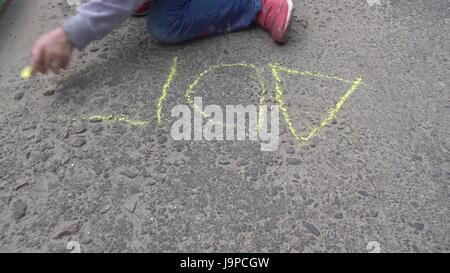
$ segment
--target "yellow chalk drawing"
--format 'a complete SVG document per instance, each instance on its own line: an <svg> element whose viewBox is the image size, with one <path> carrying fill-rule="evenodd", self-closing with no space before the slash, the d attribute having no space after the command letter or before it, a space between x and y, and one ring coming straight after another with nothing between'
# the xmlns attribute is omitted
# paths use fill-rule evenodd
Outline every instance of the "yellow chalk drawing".
<svg viewBox="0 0 450 273"><path fill-rule="evenodd" d="M259 104L260 106L264 105L267 91L266 90L265 83L263 79L261 70L254 64L236 63L234 64L221 64L209 67L198 75L189 85L184 95L187 102L194 110L202 114L202 116L210 122L214 124L219 124L223 126L227 126L220 122L213 122L208 114L203 111L199 106L194 103L193 96L194 90L199 84L202 79L210 73L215 70L223 68L233 68L238 67L249 68L254 70L261 89L260 94ZM259 131L262 127L264 112L260 110L259 114L257 127Z"/></svg>
<svg viewBox="0 0 450 273"><path fill-rule="evenodd" d="M157 122L158 126L162 126L162 117L163 105L167 96L171 83L175 77L177 72L177 69L178 57L174 57L170 71L169 75L163 87L162 94L158 100L157 105Z"/></svg>
<svg viewBox="0 0 450 273"><path fill-rule="evenodd" d="M78 118L73 118L66 115L57 115L56 118L61 119L72 122L79 121L101 122L104 121L121 122L129 125L138 127L141 126L146 126L150 124L151 123L150 121L140 120L133 120L128 117L129 116L123 115L100 115L82 116Z"/></svg>
<svg viewBox="0 0 450 273"><path fill-rule="evenodd" d="M353 81L346 80L339 77L330 76L319 73L303 70L296 70L287 68L277 64L269 64L275 81L275 99L280 108L281 112L290 132L295 139L300 143L310 140L333 121L336 117L336 115L349 98L360 86L364 80L360 77ZM306 135L299 135L296 128L294 126L292 118L284 101L284 94L281 87L282 80L280 74L281 71L285 72L289 74L294 74L304 76L308 76L325 79L334 80L349 84L352 84L345 94L340 97L334 107L332 107L325 118L316 126L311 128Z"/></svg>
<svg viewBox="0 0 450 273"><path fill-rule="evenodd" d="M279 76L279 73L273 74L274 69L277 71L283 71L289 74L294 74L302 76L307 76L324 79L332 80L336 80L344 83L351 84L354 82L341 78L342 77L332 76L326 75L318 72L314 72L306 70L297 70L284 67L279 64L273 63L274 64L269 64L269 66L272 70L273 75L277 81L281 81L281 79Z"/></svg>
<svg viewBox="0 0 450 273"><path fill-rule="evenodd" d="M297 142L302 143L308 141L318 134L320 131L329 126L343 106L352 95L363 84L363 78L359 77L353 81L348 80L335 76L329 76L321 73L304 70L297 70L284 67L279 64L268 64L275 82L275 101L278 105L287 126L290 132ZM281 86L282 85L281 72L289 74L338 81L350 85L350 88L341 96L333 107L328 112L327 116L316 125L310 128L306 134L300 135L294 125L294 123L288 108L285 103L285 96ZM199 106L194 103L193 93L195 89L206 76L215 70L227 68L247 68L253 71L259 84L260 90L259 106L265 105L267 93L266 86L261 69L254 64L238 63L233 64L220 64L209 67L199 74L189 85L184 94L185 99L189 105L211 123L227 126L220 122L214 122L209 114L205 113ZM56 117L71 122L80 120L85 121L98 122L103 121L120 122L134 126L147 126L151 124L153 120L134 120L125 115L97 115L83 116L76 118L61 115ZM156 122L159 127L163 122L163 106L172 83L177 74L178 57L174 57L169 74L162 89L162 93L156 104ZM257 125L259 131L262 128L264 112L260 110ZM22 71L21 76L27 78L31 77L29 68L27 67Z"/></svg>
<svg viewBox="0 0 450 273"><path fill-rule="evenodd" d="M22 78L23 79L27 79L31 78L31 68L32 67L28 66L26 67L22 70L20 74Z"/></svg>

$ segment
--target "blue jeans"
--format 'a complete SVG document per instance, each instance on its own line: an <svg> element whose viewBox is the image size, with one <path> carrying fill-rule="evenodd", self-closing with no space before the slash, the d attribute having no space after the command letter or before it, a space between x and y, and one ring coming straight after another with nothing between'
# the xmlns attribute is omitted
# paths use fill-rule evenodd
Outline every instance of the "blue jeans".
<svg viewBox="0 0 450 273"><path fill-rule="evenodd" d="M261 0L153 0L152 5L148 19L148 29L153 38L165 43L176 43L194 38L236 31L247 27L254 22L261 8Z"/></svg>

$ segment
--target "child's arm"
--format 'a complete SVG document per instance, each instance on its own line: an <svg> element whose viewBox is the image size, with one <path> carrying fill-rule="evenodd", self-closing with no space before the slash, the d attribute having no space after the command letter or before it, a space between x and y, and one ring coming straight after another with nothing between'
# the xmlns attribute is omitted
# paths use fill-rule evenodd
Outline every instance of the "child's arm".
<svg viewBox="0 0 450 273"><path fill-rule="evenodd" d="M65 69L70 61L72 53L74 47L80 50L84 48L92 41L102 38L128 18L143 0L92 0L80 6L77 10L77 14L71 18L60 27L40 38L34 45L32 51L32 63L31 76L38 72L47 73L49 70L58 73L60 69Z"/></svg>
<svg viewBox="0 0 450 273"><path fill-rule="evenodd" d="M93 40L97 40L102 38L115 28L125 21L143 1L141 0L92 0L80 6L77 10L77 14L69 19L63 26L63 28L77 49L82 49Z"/></svg>

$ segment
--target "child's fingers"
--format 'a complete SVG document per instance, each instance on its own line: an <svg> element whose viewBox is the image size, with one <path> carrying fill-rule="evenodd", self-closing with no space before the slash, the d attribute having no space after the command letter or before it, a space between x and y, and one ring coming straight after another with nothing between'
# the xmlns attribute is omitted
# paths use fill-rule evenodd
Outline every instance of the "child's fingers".
<svg viewBox="0 0 450 273"><path fill-rule="evenodd" d="M48 61L49 65L49 68L53 73L58 74L59 74L60 68L61 70L61 65L60 60L56 59L52 59Z"/></svg>
<svg viewBox="0 0 450 273"><path fill-rule="evenodd" d="M47 68L45 62L45 50L42 46L38 45L33 48L32 53L32 59L31 74L32 76L39 72L43 73L47 73Z"/></svg>
<svg viewBox="0 0 450 273"><path fill-rule="evenodd" d="M66 57L62 59L61 63L61 67L63 70L67 69L67 68L69 65L71 61L71 51Z"/></svg>

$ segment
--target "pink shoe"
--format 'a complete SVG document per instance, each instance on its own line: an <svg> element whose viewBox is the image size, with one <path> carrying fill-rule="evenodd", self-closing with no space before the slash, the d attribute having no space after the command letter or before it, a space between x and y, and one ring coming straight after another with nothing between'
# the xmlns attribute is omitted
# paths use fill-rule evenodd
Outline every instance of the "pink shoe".
<svg viewBox="0 0 450 273"><path fill-rule="evenodd" d="M273 40L278 43L284 43L288 40L288 36L292 19L293 12L294 6L292 0L261 0L262 4L262 8L260 12L257 17L257 22L259 26L271 32Z"/></svg>
<svg viewBox="0 0 450 273"><path fill-rule="evenodd" d="M151 8L151 1L146 1L140 5L135 11L132 16L139 17L148 15L149 11Z"/></svg>

